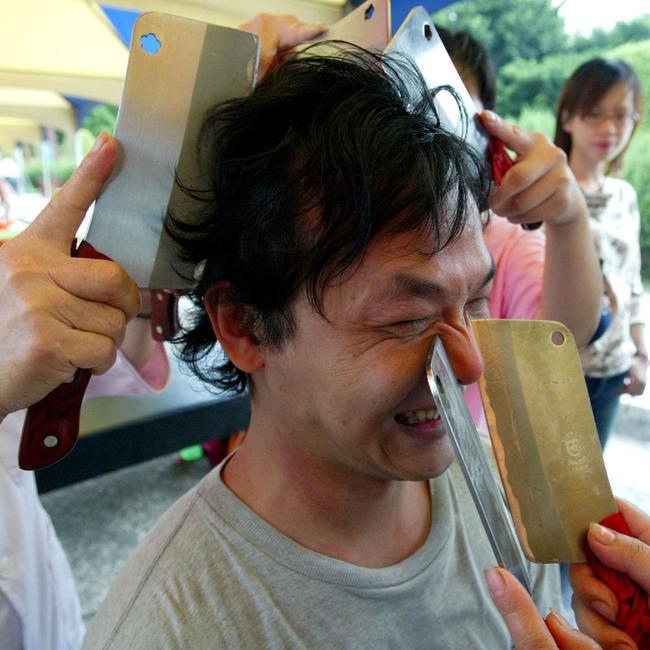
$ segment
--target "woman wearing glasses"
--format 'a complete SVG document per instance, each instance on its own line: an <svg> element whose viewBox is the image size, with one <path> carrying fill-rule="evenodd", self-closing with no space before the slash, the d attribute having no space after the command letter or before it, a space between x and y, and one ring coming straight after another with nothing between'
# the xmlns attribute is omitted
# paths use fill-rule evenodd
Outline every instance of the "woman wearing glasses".
<svg viewBox="0 0 650 650"><path fill-rule="evenodd" d="M566 152L570 166L586 197L590 215L590 226L603 274L606 296L612 315L611 323L605 333L582 351L582 361L599 436L604 447L616 417L621 392L639 396L645 388L648 360L641 309L643 288L641 283L639 239L640 219L635 191L628 183L611 175L621 169L623 155L639 121L643 105L643 92L639 78L629 66L620 61L592 59L579 67L567 81L560 96L556 122L555 143Z"/></svg>

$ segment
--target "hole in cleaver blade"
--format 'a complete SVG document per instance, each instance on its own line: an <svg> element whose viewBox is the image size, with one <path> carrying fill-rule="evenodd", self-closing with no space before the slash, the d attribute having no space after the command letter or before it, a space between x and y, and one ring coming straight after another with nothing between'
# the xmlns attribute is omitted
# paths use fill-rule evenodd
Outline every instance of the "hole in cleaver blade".
<svg viewBox="0 0 650 650"><path fill-rule="evenodd" d="M599 521L617 511L604 464L577 349L570 331L563 324L547 321L475 320L473 328L486 365L480 381L480 390L495 456L519 539L527 558L538 563L585 561L583 547L589 523Z"/></svg>

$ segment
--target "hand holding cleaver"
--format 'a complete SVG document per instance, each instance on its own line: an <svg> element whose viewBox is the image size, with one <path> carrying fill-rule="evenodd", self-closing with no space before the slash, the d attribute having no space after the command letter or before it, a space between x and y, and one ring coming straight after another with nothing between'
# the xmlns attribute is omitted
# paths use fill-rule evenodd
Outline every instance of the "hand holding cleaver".
<svg viewBox="0 0 650 650"><path fill-rule="evenodd" d="M591 554L585 555L587 530L590 522L600 522L629 536L630 532L618 511L605 469L577 350L570 331L559 323L540 321L474 320L473 327L485 364L480 387L493 448L512 519L505 508L501 493L446 356L441 339L434 342L427 372L430 387L498 561L528 587L519 549L510 532L513 520L519 542L529 560L537 562L589 562L595 574L617 594L620 604L616 624L638 641L640 647L650 647L650 617L647 598L642 589L626 576L604 566Z"/></svg>
<svg viewBox="0 0 650 650"><path fill-rule="evenodd" d="M147 13L139 18L134 28L125 85L115 133L119 146L115 170L96 205L87 237L72 255L82 257L107 257L120 264L141 288L153 288L153 314L163 309L161 324L170 321L164 311L170 305L161 290L182 290L191 284L192 270L177 263L177 250L162 228L167 210L177 208L182 196L174 183L176 169L185 179L195 177L195 147L204 112L216 103L249 93L255 82L258 54L258 37L247 32L156 13ZM29 409L23 430L19 453L19 465L24 469L39 469L58 461L72 449L77 439L82 398L90 376L90 370L79 369L72 383L62 385Z"/></svg>

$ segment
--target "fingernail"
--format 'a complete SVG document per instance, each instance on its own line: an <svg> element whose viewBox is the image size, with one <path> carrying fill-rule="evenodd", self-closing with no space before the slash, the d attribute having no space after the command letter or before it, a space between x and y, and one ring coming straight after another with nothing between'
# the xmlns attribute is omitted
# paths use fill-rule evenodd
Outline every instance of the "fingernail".
<svg viewBox="0 0 650 650"><path fill-rule="evenodd" d="M107 140L107 136L106 132L101 132L97 137L89 153L95 153L101 150Z"/></svg>
<svg viewBox="0 0 650 650"><path fill-rule="evenodd" d="M487 567L485 570L485 575L489 590L492 595L496 597L499 597L503 595L505 591L506 585L505 581L498 568L494 567Z"/></svg>
<svg viewBox="0 0 650 650"><path fill-rule="evenodd" d="M558 622L561 626L567 629L573 629L570 623L558 612L554 609L551 609L551 614Z"/></svg>
<svg viewBox="0 0 650 650"><path fill-rule="evenodd" d="M595 538L598 542L604 545L610 545L615 541L615 536L614 532L607 528L598 524L592 522L589 526L589 531Z"/></svg>
<svg viewBox="0 0 650 650"><path fill-rule="evenodd" d="M484 110L481 114L482 118L486 121L495 123L499 120L498 119L497 115L493 112L489 110Z"/></svg>
<svg viewBox="0 0 650 650"><path fill-rule="evenodd" d="M611 622L615 622L615 615L613 611L609 605L602 601L592 601L591 606L594 610L606 619Z"/></svg>

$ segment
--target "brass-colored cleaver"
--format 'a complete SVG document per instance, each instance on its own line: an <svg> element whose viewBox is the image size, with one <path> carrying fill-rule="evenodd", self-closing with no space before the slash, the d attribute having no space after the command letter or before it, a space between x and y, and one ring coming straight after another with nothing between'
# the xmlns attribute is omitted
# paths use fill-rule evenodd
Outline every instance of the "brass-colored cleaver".
<svg viewBox="0 0 650 650"><path fill-rule="evenodd" d="M485 363L480 388L493 449L518 536L526 557L535 562L577 562L586 560L583 549L589 522L598 522L617 511L605 467L576 346L572 334L563 324L548 321L474 320L473 327Z"/></svg>

